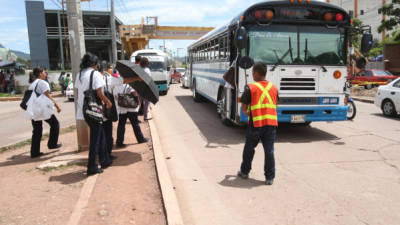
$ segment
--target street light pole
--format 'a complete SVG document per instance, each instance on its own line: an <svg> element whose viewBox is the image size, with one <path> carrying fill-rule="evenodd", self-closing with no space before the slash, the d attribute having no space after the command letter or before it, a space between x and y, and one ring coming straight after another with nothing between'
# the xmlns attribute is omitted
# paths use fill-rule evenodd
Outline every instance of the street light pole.
<svg viewBox="0 0 400 225"><path fill-rule="evenodd" d="M110 23L112 39L112 63L115 64L117 60L117 53L116 38L116 34L115 19L114 4L114 0L111 0L111 8Z"/></svg>
<svg viewBox="0 0 400 225"><path fill-rule="evenodd" d="M81 59L85 53L85 48L84 33L82 17L81 2L80 0L67 0L68 27L69 33L69 43L71 55L71 62L73 81L76 81L78 72L80 71L80 63ZM78 151L85 151L89 149L89 130L87 125L84 120L76 120L76 124L78 145ZM75 115L77 110L77 100L78 92L76 88L74 89L75 103Z"/></svg>

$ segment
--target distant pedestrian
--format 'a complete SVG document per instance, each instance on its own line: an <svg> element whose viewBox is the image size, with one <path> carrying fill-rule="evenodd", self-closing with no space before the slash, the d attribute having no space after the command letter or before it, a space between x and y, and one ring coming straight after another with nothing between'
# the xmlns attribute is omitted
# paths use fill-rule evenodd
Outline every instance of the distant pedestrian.
<svg viewBox="0 0 400 225"><path fill-rule="evenodd" d="M66 91L65 82L66 74L64 71L60 73L58 80L59 85L61 89L62 94L65 95L65 89Z"/></svg>
<svg viewBox="0 0 400 225"><path fill-rule="evenodd" d="M44 71L44 69L39 67L33 68L33 76L36 78L28 88L33 91L32 95L36 94L40 95L43 94L51 100L56 108L58 113L60 113L61 109L58 105L56 101L50 96L50 88L47 82L45 82L47 75ZM44 154L40 152L40 146L42 135L43 130L42 125L42 121L40 120L38 121L32 120L33 131L31 145L31 158L39 157ZM50 133L47 145L49 149L54 149L59 148L63 145L58 143L59 133L59 123L57 119L53 113L50 119L44 121L50 125Z"/></svg>
<svg viewBox="0 0 400 225"><path fill-rule="evenodd" d="M140 55L136 55L138 56L135 56L135 63L136 65L140 65L141 56Z"/></svg>
<svg viewBox="0 0 400 225"><path fill-rule="evenodd" d="M149 68L150 62L149 64L149 60L145 57L141 57L140 61L140 65L149 76L151 76L151 72ZM149 101L147 99L143 99L143 104L144 120L148 120L152 118L148 118L148 111Z"/></svg>
<svg viewBox="0 0 400 225"><path fill-rule="evenodd" d="M255 82L246 86L243 94L240 100L242 104L242 111L249 116L249 122L247 130L245 146L243 152L243 158L240 170L237 175L243 179L247 179L249 174L256 147L261 140L263 146L265 155L264 162L264 174L266 179L265 184L272 185L275 177L274 143L276 136L276 127L278 126L277 117L277 109L278 90L272 83L266 80L267 67L264 63L258 62L253 67L253 78Z"/></svg>
<svg viewBox="0 0 400 225"><path fill-rule="evenodd" d="M68 86L72 83L72 79L70 75L71 74L67 74L64 81L64 85L65 89L69 87Z"/></svg>
<svg viewBox="0 0 400 225"><path fill-rule="evenodd" d="M9 70L7 70L4 76L4 92L6 93L10 92L8 90L8 86L10 82L10 79L11 75Z"/></svg>
<svg viewBox="0 0 400 225"><path fill-rule="evenodd" d="M119 110L119 119L117 131L117 135L116 146L121 148L126 146L124 143L125 127L127 119L129 119L131 123L136 139L138 143L143 143L148 141L148 138L144 137L140 127L138 117L138 113L140 106L140 100L138 106L135 108L127 108L118 106ZM118 99L118 96L122 94L130 94L138 98L137 92L128 84L122 84L117 86L116 86L113 93L115 98Z"/></svg>
<svg viewBox="0 0 400 225"><path fill-rule="evenodd" d="M84 96L84 92L88 90L90 85L90 79L92 73L93 75L92 88L96 91L98 98L105 104L108 109L112 107L111 101L106 98L103 93L103 88L105 85L102 74L97 71L99 58L95 55L90 53L86 53L82 58L80 67L81 69L80 73L77 74L75 82L75 86L78 90L77 107L76 120L84 120L83 110ZM105 145L105 133L102 124L96 122L88 121L88 123L90 130L89 157L88 155L87 175L89 176L98 173L102 173L105 168L109 167L112 163L106 150ZM99 169L96 161L96 157L98 154L101 167Z"/></svg>

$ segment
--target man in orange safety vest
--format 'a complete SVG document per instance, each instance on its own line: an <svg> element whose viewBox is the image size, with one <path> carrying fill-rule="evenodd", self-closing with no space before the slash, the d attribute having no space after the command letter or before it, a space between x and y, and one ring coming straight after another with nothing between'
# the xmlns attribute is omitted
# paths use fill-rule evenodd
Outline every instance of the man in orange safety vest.
<svg viewBox="0 0 400 225"><path fill-rule="evenodd" d="M278 125L277 114L277 110L278 90L272 83L266 80L267 67L264 63L258 62L253 67L253 78L255 82L246 86L243 94L240 100L242 104L242 110L249 118L249 123L246 136L246 140L243 152L243 157L241 167L238 176L244 179L247 179L249 174L256 147L260 141L262 142L265 154L264 167L264 174L266 179L265 184L268 185L272 185L275 177L274 143L276 136L276 129Z"/></svg>

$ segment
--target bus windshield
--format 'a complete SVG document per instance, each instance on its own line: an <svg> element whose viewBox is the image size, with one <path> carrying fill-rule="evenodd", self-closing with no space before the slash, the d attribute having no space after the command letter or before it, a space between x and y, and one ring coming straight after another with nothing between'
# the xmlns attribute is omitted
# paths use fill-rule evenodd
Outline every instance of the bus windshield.
<svg viewBox="0 0 400 225"><path fill-rule="evenodd" d="M164 64L163 62L155 61L150 61L150 70L153 71L163 71L164 69Z"/></svg>
<svg viewBox="0 0 400 225"><path fill-rule="evenodd" d="M345 38L345 34L344 29L338 28L329 28L318 26L306 26L284 25L273 25L266 27L250 27L249 32L249 56L256 61L261 61L268 64L303 65L344 65L346 61Z"/></svg>

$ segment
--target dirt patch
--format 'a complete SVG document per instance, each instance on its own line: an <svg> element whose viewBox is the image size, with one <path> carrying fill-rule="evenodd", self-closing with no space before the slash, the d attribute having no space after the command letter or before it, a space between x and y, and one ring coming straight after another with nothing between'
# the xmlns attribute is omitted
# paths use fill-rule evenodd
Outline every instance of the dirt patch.
<svg viewBox="0 0 400 225"><path fill-rule="evenodd" d="M371 97L375 97L376 93L377 93L378 87L373 88L368 90L363 87L357 86L353 86L351 89L351 95L354 96Z"/></svg>
<svg viewBox="0 0 400 225"><path fill-rule="evenodd" d="M157 179L152 148L152 143L137 144L131 125L127 122L126 129L125 144L129 145L123 149L114 150L113 154L118 157L110 168L106 169L105 172L98 177L96 186L89 201L88 208L81 219L80 224L85 225L98 225L119 224L124 225L128 224L145 225L149 224L156 225L164 225L166 222L159 185ZM142 123L141 127L145 137L150 137L150 131L147 123ZM113 137L116 138L116 133ZM114 129L116 129L116 123Z"/></svg>
<svg viewBox="0 0 400 225"><path fill-rule="evenodd" d="M85 173L85 168L81 166L74 166L46 172L38 170L35 167L44 161L61 153L60 151L49 150L45 147L47 143L43 142L41 143L42 150L46 155L38 159L30 159L30 144L11 152L7 152L0 154L0 194L0 224L63 224L67 221L80 194L81 188L86 178ZM60 140L64 145L62 154L73 154L76 144L67 140L74 140L77 135L73 132L60 136Z"/></svg>
<svg viewBox="0 0 400 225"><path fill-rule="evenodd" d="M39 170L35 167L53 157L61 155L76 154L76 132L71 132L60 136L60 140L63 144L63 148L59 150L47 150L46 141L42 141L41 147L45 155L38 159L30 159L30 145L0 154L0 212L0 224L66 224L70 217L80 196L82 188L86 181L86 166L70 165L55 169ZM159 185L157 179L151 142L143 144L137 144L131 125L127 123L125 141L128 147L113 152L119 158L98 177L87 207L83 213L79 224L146 224L164 225L166 222ZM146 137L150 137L148 123L141 123L142 131ZM117 126L114 122L114 140ZM88 152L82 152L81 155L87 156Z"/></svg>

